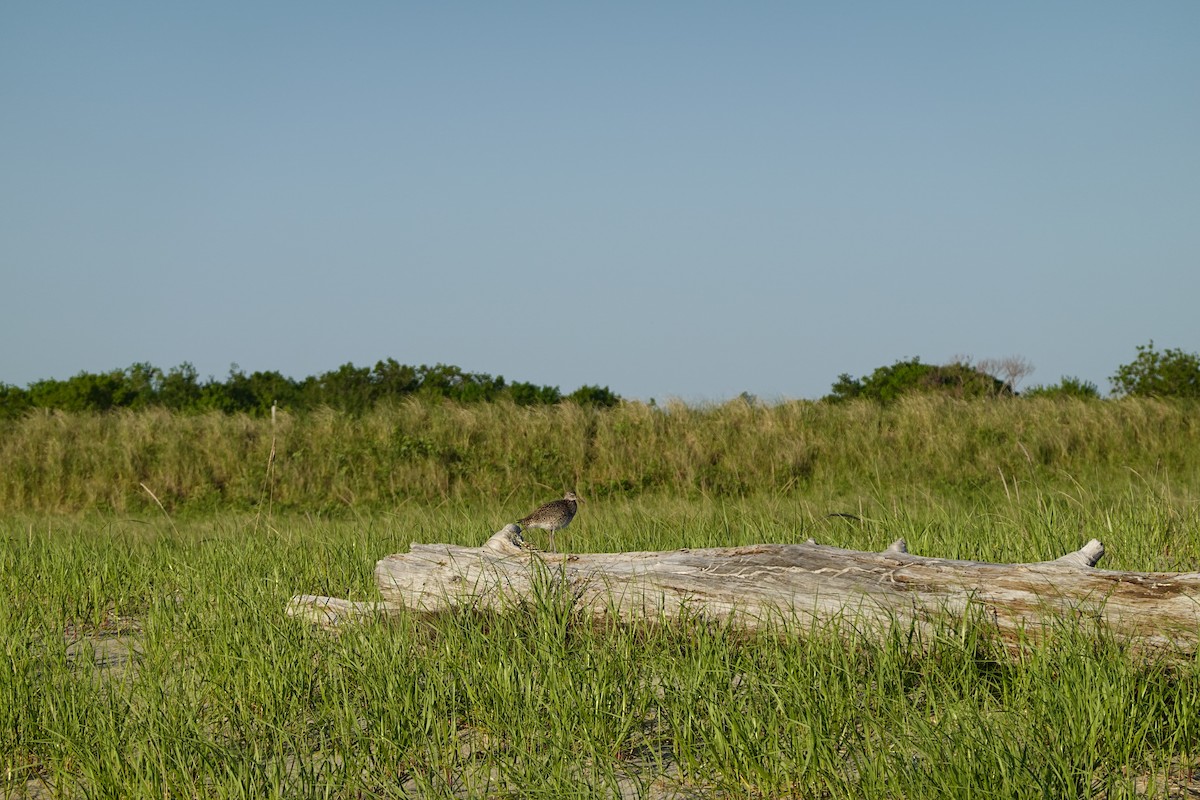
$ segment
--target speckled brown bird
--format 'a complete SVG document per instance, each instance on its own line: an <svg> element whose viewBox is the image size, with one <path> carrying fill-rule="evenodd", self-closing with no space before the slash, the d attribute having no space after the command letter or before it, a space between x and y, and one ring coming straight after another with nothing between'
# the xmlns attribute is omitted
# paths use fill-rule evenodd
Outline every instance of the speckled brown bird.
<svg viewBox="0 0 1200 800"><path fill-rule="evenodd" d="M554 533L567 527L573 519L577 510L579 499L573 491L567 491L563 498L544 504L528 515L518 521L521 526L527 529L538 528L549 532L549 550L554 551Z"/></svg>

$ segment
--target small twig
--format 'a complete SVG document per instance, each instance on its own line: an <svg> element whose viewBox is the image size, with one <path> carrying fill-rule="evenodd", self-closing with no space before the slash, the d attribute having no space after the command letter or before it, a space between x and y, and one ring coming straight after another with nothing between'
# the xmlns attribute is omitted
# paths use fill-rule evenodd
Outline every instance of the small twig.
<svg viewBox="0 0 1200 800"><path fill-rule="evenodd" d="M177 537L179 532L169 514L159 499L155 494L144 482L140 482L140 486L148 493L163 512Z"/></svg>
<svg viewBox="0 0 1200 800"><path fill-rule="evenodd" d="M267 528L270 529L269 521L273 518L273 466L276 455L276 422L277 404L273 402L271 409L271 419L272 437L263 491L260 495L260 501L258 510L256 514L254 532L257 533L261 515L262 497L266 496L268 508L268 521Z"/></svg>

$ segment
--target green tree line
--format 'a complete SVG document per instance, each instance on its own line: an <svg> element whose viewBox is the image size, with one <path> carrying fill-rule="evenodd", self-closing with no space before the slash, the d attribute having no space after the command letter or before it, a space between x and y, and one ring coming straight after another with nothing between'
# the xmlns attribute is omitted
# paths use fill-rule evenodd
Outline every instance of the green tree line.
<svg viewBox="0 0 1200 800"><path fill-rule="evenodd" d="M193 366L187 362L165 371L146 362L102 373L82 372L67 380L43 379L22 387L0 383L0 419L14 419L35 408L83 413L154 408L197 413L213 411L264 415L275 405L297 413L326 407L358 415L387 402L410 397L446 399L462 403L508 401L520 406L547 406L566 401L586 406L613 407L622 400L606 386L585 385L564 396L558 387L514 381L445 364L409 366L389 358L366 368L347 363L334 370L297 380L275 371L246 372L234 364L225 380L201 379ZM1033 366L1019 357L972 362L961 358L942 365L923 363L919 357L895 362L859 379L842 373L823 400L836 403L860 398L888 404L906 395L930 393L966 399L992 397L1063 397L1097 400L1101 395L1095 383L1065 376L1056 384L1035 386L1018 394L1017 381L1032 372ZM1159 351L1152 342L1137 347L1137 357L1111 375L1112 394L1117 397L1200 398L1200 355L1176 348Z"/></svg>
<svg viewBox="0 0 1200 800"><path fill-rule="evenodd" d="M212 411L258 415L268 413L273 405L299 412L325 407L358 415L384 402L409 397L442 398L464 403L507 400L519 405L552 405L565 400L585 405L606 407L618 404L621 399L606 387L586 385L565 396L557 387L517 381L507 382L503 377L465 371L453 365L405 366L390 358L365 368L348 363L331 371L297 380L275 371L245 372L235 364L225 379L201 379L190 362L165 370L144 362L102 373L83 372L66 380L46 379L30 383L26 388L0 383L0 418L14 418L36 408L76 412L100 412L123 409L136 410L151 408L200 413Z"/></svg>

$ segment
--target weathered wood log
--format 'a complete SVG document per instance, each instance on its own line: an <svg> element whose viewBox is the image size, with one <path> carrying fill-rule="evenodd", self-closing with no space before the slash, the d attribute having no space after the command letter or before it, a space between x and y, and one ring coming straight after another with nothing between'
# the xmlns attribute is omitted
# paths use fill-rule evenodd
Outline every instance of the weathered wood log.
<svg viewBox="0 0 1200 800"><path fill-rule="evenodd" d="M385 614L397 607L385 602L359 602L336 598L312 595L297 595L290 600L286 612L291 616L301 618L325 628L336 628L347 622L364 619L379 614Z"/></svg>
<svg viewBox="0 0 1200 800"><path fill-rule="evenodd" d="M902 539L879 554L848 550L813 543L641 552L566 555L539 551L526 544L517 525L508 525L480 547L413 544L409 553L387 556L378 562L374 573L384 601L376 604L353 604L328 598L296 597L288 612L325 625L402 608L434 612L458 606L500 609L528 600L547 588L570 592L579 611L625 619L668 619L686 615L729 621L749 629L781 622L842 624L857 627L898 624L922 627L945 613L960 614L974 607L993 622L1004 636L1013 636L1065 618L1094 619L1117 636L1152 646L1194 651L1200 638L1200 573L1141 573L1094 569L1105 549L1094 539L1079 550L1052 561L1021 564L1001 564L922 557L908 553Z"/></svg>

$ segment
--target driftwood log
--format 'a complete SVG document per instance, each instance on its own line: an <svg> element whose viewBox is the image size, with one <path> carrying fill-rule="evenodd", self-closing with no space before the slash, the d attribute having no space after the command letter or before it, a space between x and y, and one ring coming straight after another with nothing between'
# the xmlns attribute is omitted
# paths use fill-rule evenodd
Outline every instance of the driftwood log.
<svg viewBox="0 0 1200 800"><path fill-rule="evenodd" d="M376 564L375 575L383 600L369 604L307 595L292 598L287 613L331 628L366 615L387 614L401 608L432 612L463 606L498 610L533 598L540 590L569 591L578 610L628 620L690 616L729 621L749 629L782 622L850 625L856 628L898 624L923 628L946 613L961 614L974 607L1007 638L1033 633L1064 618L1094 621L1118 637L1152 647L1194 652L1200 635L1200 573L1142 573L1094 569L1105 550L1095 539L1077 551L1048 562L1001 564L922 557L908 553L903 539L878 554L807 543L666 551L567 555L536 550L525 543L518 525L508 525L480 547L412 544L409 553L386 556Z"/></svg>

